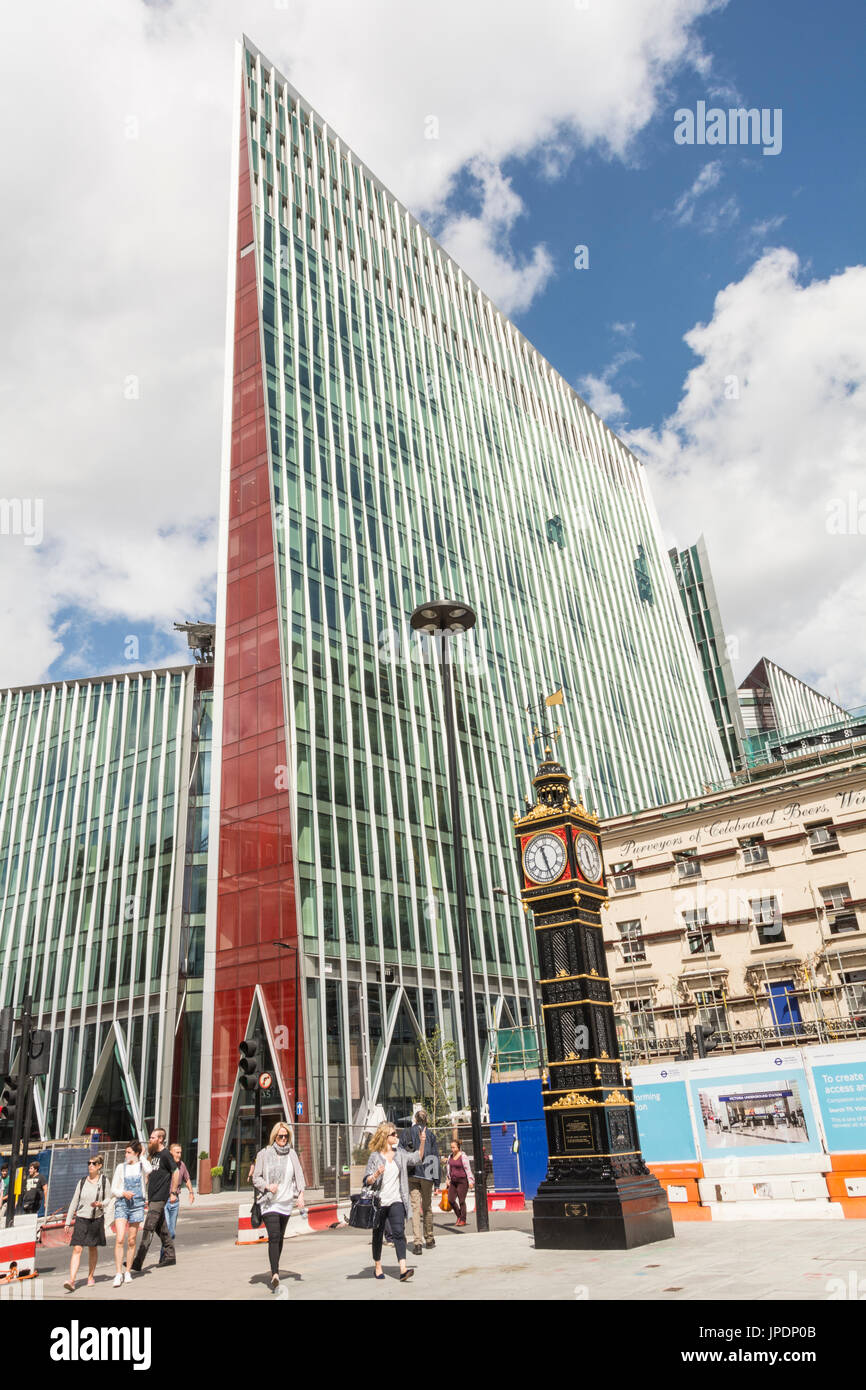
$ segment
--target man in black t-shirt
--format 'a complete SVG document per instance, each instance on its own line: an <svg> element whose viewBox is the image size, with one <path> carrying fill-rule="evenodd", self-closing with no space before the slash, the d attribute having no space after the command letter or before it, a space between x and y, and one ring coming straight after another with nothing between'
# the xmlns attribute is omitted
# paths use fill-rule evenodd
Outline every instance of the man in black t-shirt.
<svg viewBox="0 0 866 1390"><path fill-rule="evenodd" d="M39 1161L35 1159L30 1161L27 1175L23 1183L23 1189L20 1201L21 1212L29 1214L38 1214L47 1186L47 1179L41 1174Z"/></svg>
<svg viewBox="0 0 866 1390"><path fill-rule="evenodd" d="M172 1195L176 1197L180 1176L179 1169L166 1146L166 1131L160 1128L152 1131L147 1155L152 1166L148 1179L148 1207L138 1250L131 1266L132 1271L140 1273L154 1232L158 1233L162 1246L162 1258L160 1267L176 1264L176 1252L165 1215L165 1207Z"/></svg>

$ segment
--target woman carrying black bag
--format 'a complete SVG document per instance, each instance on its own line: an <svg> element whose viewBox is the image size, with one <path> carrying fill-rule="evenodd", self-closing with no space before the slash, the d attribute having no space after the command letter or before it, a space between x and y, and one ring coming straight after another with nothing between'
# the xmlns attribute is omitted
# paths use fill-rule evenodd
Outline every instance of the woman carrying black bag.
<svg viewBox="0 0 866 1390"><path fill-rule="evenodd" d="M257 1153L253 1177L253 1186L259 1194L258 1205L268 1236L268 1249L271 1274L270 1287L275 1291L279 1286L279 1264L287 1223L295 1204L303 1211L305 1179L299 1158L292 1146L292 1133L286 1122L278 1122L271 1131L269 1145Z"/></svg>
<svg viewBox="0 0 866 1390"><path fill-rule="evenodd" d="M65 1229L72 1232L71 1239L72 1251L69 1276L63 1287L70 1292L74 1292L81 1255L84 1248L88 1248L88 1273L87 1284L91 1286L95 1284L95 1274L100 1246L105 1246L105 1208L109 1193L107 1179L103 1172L103 1159L101 1155L96 1155L88 1161L87 1176L78 1182L67 1213Z"/></svg>
<svg viewBox="0 0 866 1390"><path fill-rule="evenodd" d="M381 1260L385 1222L389 1221L400 1269L400 1280L405 1283L414 1276L414 1269L406 1267L406 1253L405 1222L411 1214L408 1181L408 1166L413 1167L423 1159L423 1150L412 1152L399 1147L399 1135L394 1125L386 1122L379 1126L370 1144L370 1154L364 1180L365 1185L374 1189L380 1200L373 1227L372 1248L376 1279L384 1279Z"/></svg>

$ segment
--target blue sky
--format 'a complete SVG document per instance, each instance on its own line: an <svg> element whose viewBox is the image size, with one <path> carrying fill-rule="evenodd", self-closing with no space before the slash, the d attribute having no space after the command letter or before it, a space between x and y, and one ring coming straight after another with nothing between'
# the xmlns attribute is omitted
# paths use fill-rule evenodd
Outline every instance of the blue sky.
<svg viewBox="0 0 866 1390"><path fill-rule="evenodd" d="M705 20L701 29L716 60L716 77L730 84L731 92L710 95L716 84L688 71L679 73L657 115L634 142L631 162L611 161L596 152L575 159L562 181L548 181L518 160L505 165L528 210L512 237L518 252L543 239L555 257L556 281L520 319L521 329L574 384L587 373L601 374L624 344L611 325L635 323L631 344L640 357L623 368L616 384L629 409L629 423L656 426L676 407L685 375L695 361L682 336L694 323L711 318L716 292L742 274L764 244L793 247L814 276L824 278L862 259L866 226L866 180L863 157L864 109L862 59L866 34L864 7L846 0L829 10L802 0L779 6L737 0ZM673 140L675 108L694 107L702 99L713 105L782 108L783 146L779 156L764 156L758 146L678 147ZM720 164L720 183L697 200L693 222L681 225L672 213L679 199L710 161ZM578 242L589 246L590 270L573 270L571 250Z"/></svg>
<svg viewBox="0 0 866 1390"><path fill-rule="evenodd" d="M1 228L0 312L8 330L0 344L0 496L42 499L44 540L0 535L0 684L12 685L188 659L172 621L213 615L222 414L233 42L245 31L645 462L666 543L688 544L704 531L738 678L763 654L850 706L866 704L860 632L866 629L866 276L864 261L864 8L848 0L823 8L802 0L534 0L441 0L433 9L391 0L82 0L16 8L1 63L8 125L26 110L30 140L7 142L2 157L5 186L17 189L16 212ZM697 106L782 108L782 152L766 157L758 146L687 146L674 142L674 111ZM574 246L589 247L589 269L574 269ZM14 56L39 51L38 74ZM50 149L50 180L33 149Z"/></svg>

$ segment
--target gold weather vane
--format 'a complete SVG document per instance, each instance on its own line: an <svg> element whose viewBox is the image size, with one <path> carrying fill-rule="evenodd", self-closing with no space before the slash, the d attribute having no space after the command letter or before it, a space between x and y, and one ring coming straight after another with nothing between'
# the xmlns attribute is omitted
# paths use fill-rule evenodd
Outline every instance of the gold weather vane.
<svg viewBox="0 0 866 1390"><path fill-rule="evenodd" d="M530 705L524 710L528 715L536 717L532 733L525 736L528 744L534 755L540 762L548 750L563 733L562 726L557 726L553 729L545 728L547 720L545 709L564 704L564 698L562 684L551 695L540 696L535 706ZM535 746L541 740L541 753Z"/></svg>

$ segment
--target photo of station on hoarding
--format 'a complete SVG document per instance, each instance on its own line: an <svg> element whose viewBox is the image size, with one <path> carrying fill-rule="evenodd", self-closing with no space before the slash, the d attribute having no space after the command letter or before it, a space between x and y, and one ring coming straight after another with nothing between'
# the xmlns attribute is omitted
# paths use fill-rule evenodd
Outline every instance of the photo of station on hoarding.
<svg viewBox="0 0 866 1390"><path fill-rule="evenodd" d="M704 1143L710 1148L725 1148L755 1142L805 1143L810 1140L797 1081L781 1077L778 1085L769 1087L763 1085L699 1090L701 1116L705 1133Z"/></svg>

